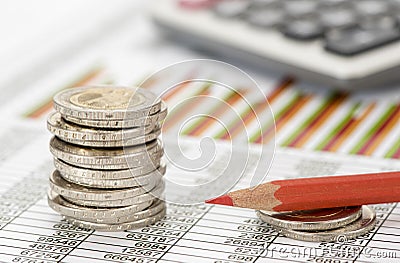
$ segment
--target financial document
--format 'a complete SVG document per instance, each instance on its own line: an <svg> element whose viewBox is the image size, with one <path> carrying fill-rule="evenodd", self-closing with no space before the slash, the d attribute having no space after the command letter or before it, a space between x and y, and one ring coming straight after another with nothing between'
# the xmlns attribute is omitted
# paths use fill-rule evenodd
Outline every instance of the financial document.
<svg viewBox="0 0 400 263"><path fill-rule="evenodd" d="M52 95L62 89L91 84L111 83L121 85L136 85L153 73L173 63L204 56L165 40L154 29L141 8L129 7L135 1L71 1L88 6L83 9L58 8L64 15L54 13L52 18L42 22L52 28L42 31L44 37L37 37L37 31L25 29L33 22L41 19L19 20L20 8L9 14L24 29L31 32L31 39L20 39L21 46L11 42L10 48L2 51L3 73L0 77L0 262L139 262L314 262L318 263L371 262L398 262L400 257L400 209L396 203L375 205L378 222L373 231L354 240L314 243L297 241L283 237L257 218L253 210L208 205L201 203L190 205L169 203L167 215L163 220L149 227L122 232L104 233L75 227L67 223L47 205L48 177L54 168L48 146L50 135L46 130L45 121L52 108ZM213 112L225 121L227 129L223 129L216 123L203 118L182 130L182 135L221 139L236 138L245 131L237 122L243 119L250 132L250 141L255 143L275 139L277 144L286 148L278 148L270 170L264 180L351 173L364 173L400 169L400 100L398 89L341 94L282 76L249 71L267 97L276 121L276 128L265 114L267 107L264 101L256 101L251 105L245 105L234 95L228 92L221 93L214 87L189 83L186 87L164 97L170 109L169 121L164 124L164 134L172 134L184 117L182 113L190 115ZM222 169L224 154L230 150L229 143L217 140L219 154L209 168L196 174L185 173L169 162L166 176L168 180L191 185L201 184L213 179L215 171ZM233 118L217 105L187 104L173 111L175 104L189 97L205 95L219 98L236 108L242 119ZM195 78L205 69L197 68L150 81L148 88L156 92L165 89L165 84L185 73ZM200 148L198 139L182 137L180 147L189 155L196 156ZM45 16L49 7L54 1L41 1L43 8L27 8L22 18L34 13L38 17ZM167 196L184 200L192 198L191 194L175 191L167 185ZM249 170L234 187L248 187L253 172ZM255 118L249 109L253 109L262 118L264 134L254 124ZM172 157L176 142L164 136L165 147ZM252 145L249 152L257 156L261 146ZM54 22L55 16L65 18L62 26ZM9 23L3 23L9 32L23 32L11 29ZM243 93L252 93L243 85ZM92 22L83 27L81 21ZM71 13L80 19L71 19Z"/></svg>
<svg viewBox="0 0 400 263"><path fill-rule="evenodd" d="M168 204L167 217L151 226L123 232L98 232L73 226L65 221L47 205L46 192L48 188L48 176L54 168L47 147L50 135L44 131L43 126L16 122L8 124L0 135L3 146L1 150L0 213L0 262L288 262L397 262L400 258L400 208L396 203L375 205L378 222L373 231L357 239L318 243L298 241L286 238L276 232L268 225L256 217L254 210L208 205L201 203L192 205ZM330 153L318 153L286 148L278 148L269 173L266 180L330 174L361 173L400 169L400 161ZM190 177L172 164L168 164L166 179L180 181L183 177L188 182L196 183L196 180L205 180L215 172L219 164L218 158L230 150L230 144L219 140L216 145L219 153L211 166L203 171L196 177ZM182 137L179 142L182 150L189 155L198 152L200 145L197 139ZM247 187L251 172L242 177L234 188ZM249 153L256 156L260 145L250 145ZM168 138L164 138L165 148L174 149ZM180 195L169 190L167 185L167 195Z"/></svg>

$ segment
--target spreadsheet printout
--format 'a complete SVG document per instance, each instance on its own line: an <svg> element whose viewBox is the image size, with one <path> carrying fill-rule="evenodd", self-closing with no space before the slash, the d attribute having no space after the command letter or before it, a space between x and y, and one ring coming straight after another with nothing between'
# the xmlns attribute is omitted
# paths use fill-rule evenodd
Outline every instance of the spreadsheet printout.
<svg viewBox="0 0 400 263"><path fill-rule="evenodd" d="M46 148L50 137L41 126L23 123L10 123L0 135L0 141L8 141L0 151L2 176L0 191L1 198L0 203L0 262L289 262L398 262L400 255L400 209L396 203L375 205L378 222L376 228L370 233L353 240L345 240L341 242L303 242L285 238L257 218L253 210L201 204L191 205L168 204L167 216L161 221L151 226L122 232L98 232L73 226L64 221L60 216L48 207L46 197L48 186L48 175L53 170L51 157ZM362 173L400 169L400 162L396 160L384 159L319 152L311 152L287 148L278 148L272 166L266 180L330 174ZM218 141L216 159L210 167L196 176L190 176L169 163L166 178L172 180L205 180L217 169L224 152L229 150L230 144ZM188 138L180 138L180 147L190 155L199 151L198 139ZM248 171L234 188L247 187L252 171ZM166 149L175 149L171 145L172 141L165 137L164 141ZM250 153L256 156L260 146L251 145ZM167 195L177 195L181 194L168 191L167 183Z"/></svg>
<svg viewBox="0 0 400 263"><path fill-rule="evenodd" d="M258 219L253 210L199 204L190 206L169 204L166 218L152 226L124 232L106 233L77 228L67 223L47 205L48 176L54 169L48 147L50 135L45 129L45 120L52 109L52 95L63 89L81 85L108 83L128 85L137 85L149 74L173 63L205 56L173 44L160 37L140 8L128 7L121 1L95 1L74 1L88 6L74 15L76 26L71 26L69 31L52 24L60 35L51 34L53 41L44 41L31 30L35 45L21 51L17 44L4 53L0 103L1 122L0 137L0 262L258 262L398 262L400 255L400 210L397 204L384 204L375 206L378 219L378 225L372 232L357 239L336 243L314 243L291 240L278 234L269 226ZM287 147L277 149L275 159L266 180L330 174L363 173L399 169L400 147L400 100L398 89L363 92L352 94L334 94L320 86L309 89L310 84L282 76L250 72L267 96L276 121L276 145ZM215 93L215 88L189 83L185 88L164 98L171 109L175 103L191 96L210 94L224 101L233 99L230 93ZM200 183L212 177L212 172L221 169L218 159L208 171L189 175L169 164L166 178L187 183ZM212 122L204 120L189 127L182 134L201 137L226 138L228 133ZM182 111L193 115L199 108L215 112L221 109L199 103L196 107L191 105L169 113L171 121L165 125L165 133L170 133L180 120ZM235 109L252 125L251 107L262 117L266 104L256 101L247 108L236 99ZM182 139L182 148L197 155L199 142L194 139ZM242 132L236 125L239 120L227 117L229 133L237 136ZM252 129L251 142L258 142L270 137L270 133L263 134L257 129ZM169 79L153 79L147 88L157 92ZM167 194L183 199L191 197L190 193L173 192L167 184ZM310 151L310 150L369 155L374 158ZM221 159L229 148L229 144L218 142ZM236 185L236 189L248 186L249 178L245 177ZM164 139L166 149L173 149L174 142ZM70 9L65 8L64 17L70 19ZM82 18L91 23L81 28ZM93 12L96 6L102 6L102 12ZM20 20L23 29L31 23ZM250 151L257 152L259 146L254 146ZM203 69L195 69L192 73L201 73ZM9 24L4 23L5 27L13 31ZM114 7L121 11L113 14ZM171 74L170 79L180 78ZM52 1L40 1L43 5ZM268 130L275 130L269 126L264 126ZM269 125L269 119L262 119ZM90 19L85 15L90 12Z"/></svg>

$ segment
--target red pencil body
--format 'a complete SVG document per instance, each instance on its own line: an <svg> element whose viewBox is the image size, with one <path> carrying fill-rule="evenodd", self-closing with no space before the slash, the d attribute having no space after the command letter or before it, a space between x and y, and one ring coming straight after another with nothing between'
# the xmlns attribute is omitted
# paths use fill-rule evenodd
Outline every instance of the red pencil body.
<svg viewBox="0 0 400 263"><path fill-rule="evenodd" d="M305 210L336 207L353 206L368 204L387 203L400 201L400 171L388 172L354 175L330 176L311 178L303 178L284 180L278 180L263 184L253 188L245 189L232 192L220 197L206 201L207 203L218 204L281 212L282 211Z"/></svg>
<svg viewBox="0 0 400 263"><path fill-rule="evenodd" d="M378 173L359 175L307 178L288 180L278 180L270 183L280 186L273 196L283 204L273 207L274 211L305 210L320 208L332 207L353 206L367 204L387 203L400 201L400 176L399 172L388 172L384 173Z"/></svg>

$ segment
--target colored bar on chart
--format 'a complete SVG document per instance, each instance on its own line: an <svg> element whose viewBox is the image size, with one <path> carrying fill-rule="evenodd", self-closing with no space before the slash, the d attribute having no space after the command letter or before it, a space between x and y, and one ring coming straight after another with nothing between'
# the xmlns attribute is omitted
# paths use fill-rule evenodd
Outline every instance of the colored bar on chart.
<svg viewBox="0 0 400 263"><path fill-rule="evenodd" d="M233 105L239 101L246 94L245 90L238 92L234 90L230 90L225 97L221 99L223 102L218 103L213 107L207 111L206 115L212 116L213 118L206 117L200 118L195 122L184 130L183 130L182 134L187 135L194 136L198 136L201 134L215 122L214 118L222 116L227 110L227 105Z"/></svg>
<svg viewBox="0 0 400 263"><path fill-rule="evenodd" d="M300 128L293 133L283 144L283 146L296 147L302 147L311 137L330 117L341 104L348 96L345 94L334 94L325 99L317 110L302 124Z"/></svg>
<svg viewBox="0 0 400 263"><path fill-rule="evenodd" d="M172 89L167 91L162 97L162 98L164 101L168 101L171 100L172 97L174 97L183 92L183 90L189 86L189 84L193 83L193 81L189 79L193 78L189 76L190 77L187 77L188 80L182 82Z"/></svg>
<svg viewBox="0 0 400 263"><path fill-rule="evenodd" d="M400 146L396 153L391 157L395 159L400 159Z"/></svg>
<svg viewBox="0 0 400 263"><path fill-rule="evenodd" d="M398 110L399 105L391 105L378 120L374 124L353 148L350 152L352 154L363 154L367 149L374 139L377 133L387 125L388 121L390 121L396 113L396 109Z"/></svg>
<svg viewBox="0 0 400 263"><path fill-rule="evenodd" d="M350 110L348 114L344 116L344 117L338 124L335 128L333 128L326 138L314 149L316 150L323 150L328 151L332 146L339 138L343 138L344 133L355 121L355 116L360 107L361 103L356 103Z"/></svg>
<svg viewBox="0 0 400 263"><path fill-rule="evenodd" d="M372 154L387 135L393 128L400 118L400 104L395 107L393 111L382 124L371 136L369 139L359 151L358 153L361 154L366 155L370 155Z"/></svg>
<svg viewBox="0 0 400 263"><path fill-rule="evenodd" d="M260 136L254 141L257 143L267 143L272 138L274 130L278 133L291 119L295 117L298 112L313 98L309 95L299 94L291 100L280 112L278 112L275 118L275 127L271 124L267 125L263 128L263 132L262 136Z"/></svg>
<svg viewBox="0 0 400 263"><path fill-rule="evenodd" d="M168 113L168 116L164 122L162 127L162 131L165 132L178 123L181 119L185 117L187 113L200 106L201 102L201 100L197 100L197 102L185 101L178 105L179 106L173 107L172 111ZM201 88L197 91L191 94L191 96L205 96L209 94L209 90L212 85L209 83L205 83L207 84L203 84ZM175 93L174 96L178 94L179 93Z"/></svg>
<svg viewBox="0 0 400 263"><path fill-rule="evenodd" d="M385 155L386 158L393 158L400 159L400 137L396 142Z"/></svg>
<svg viewBox="0 0 400 263"><path fill-rule="evenodd" d="M63 89L69 88L86 85L90 83L100 75L102 74L104 70L100 67L95 67L86 72L81 76L80 75L77 79L66 85L63 88L59 89L59 91ZM48 113L53 107L53 101L52 99L55 94L55 93L43 101L37 106L30 110L22 116L26 118L36 119L41 117Z"/></svg>
<svg viewBox="0 0 400 263"><path fill-rule="evenodd" d="M236 137L238 133L242 131L243 125L246 126L256 119L257 116L263 111L267 109L268 105L274 102L286 89L292 85L294 81L293 78L287 77L280 82L277 88L273 89L271 93L266 96L267 103L263 101L257 103L253 105L250 105L240 114L242 118L231 123L227 126L227 130L224 129L215 135L215 138L222 139L228 139L228 136ZM258 129L251 137L250 135L249 141L252 141L252 138L260 135L263 129ZM268 124L263 125L268 127Z"/></svg>

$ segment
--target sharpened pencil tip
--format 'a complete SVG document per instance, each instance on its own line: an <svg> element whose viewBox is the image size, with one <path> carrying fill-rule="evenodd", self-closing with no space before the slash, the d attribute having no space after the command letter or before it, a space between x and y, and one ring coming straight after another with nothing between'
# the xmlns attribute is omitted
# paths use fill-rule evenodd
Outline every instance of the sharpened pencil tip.
<svg viewBox="0 0 400 263"><path fill-rule="evenodd" d="M233 206L233 202L232 198L228 195L225 195L221 196L207 200L206 199L205 203L212 204L217 204L229 206Z"/></svg>

